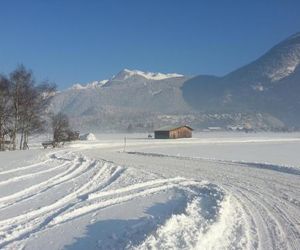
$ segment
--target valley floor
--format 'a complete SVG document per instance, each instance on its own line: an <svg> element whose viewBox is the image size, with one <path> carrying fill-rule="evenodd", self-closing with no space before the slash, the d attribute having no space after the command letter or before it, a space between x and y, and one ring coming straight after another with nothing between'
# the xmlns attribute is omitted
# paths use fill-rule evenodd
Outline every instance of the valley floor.
<svg viewBox="0 0 300 250"><path fill-rule="evenodd" d="M298 155L300 151L300 134L224 134L200 134L191 139L163 140L143 139L144 135L128 135L124 145L124 135L97 135L98 141L76 142L59 149L40 149L38 141L30 151L0 152L0 249L7 249L300 249L300 161Z"/></svg>

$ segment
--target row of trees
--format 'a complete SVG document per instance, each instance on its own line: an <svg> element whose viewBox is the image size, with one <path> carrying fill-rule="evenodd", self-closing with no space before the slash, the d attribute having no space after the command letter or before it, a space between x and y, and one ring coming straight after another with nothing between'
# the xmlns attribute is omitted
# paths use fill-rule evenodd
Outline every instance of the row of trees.
<svg viewBox="0 0 300 250"><path fill-rule="evenodd" d="M40 84L36 84L32 71L28 70L22 65L20 65L12 72L8 76L4 75L0 75L0 150L4 150L7 146L14 151L19 146L20 149L27 149L29 136L31 133L35 133L42 130L44 128L46 117L45 112L56 89L55 85L47 82ZM19 135L19 145L16 142Z"/></svg>

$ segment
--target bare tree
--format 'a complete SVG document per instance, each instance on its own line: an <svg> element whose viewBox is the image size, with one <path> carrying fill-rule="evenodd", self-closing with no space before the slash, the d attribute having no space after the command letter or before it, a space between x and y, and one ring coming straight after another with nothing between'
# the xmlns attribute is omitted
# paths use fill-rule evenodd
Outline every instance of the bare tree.
<svg viewBox="0 0 300 250"><path fill-rule="evenodd" d="M33 77L32 76L32 72L27 70L23 65L20 65L10 75L11 87L10 92L12 100L13 110L13 119L12 138L13 150L17 149L16 148L17 131L19 130L21 114L21 109L22 105L24 106L26 102L24 99L27 91L30 87L34 85Z"/></svg>
<svg viewBox="0 0 300 250"><path fill-rule="evenodd" d="M37 131L42 128L44 112L47 107L52 96L55 90L55 84L44 83L40 85L36 86L35 81L33 75L31 71L26 69L23 65L19 65L17 69L10 74L10 93L12 105L13 117L13 123L11 131L13 150L17 149L16 148L16 140L18 131L21 135L20 142L20 149L28 149L28 139L30 134Z"/></svg>
<svg viewBox="0 0 300 250"><path fill-rule="evenodd" d="M28 138L30 134L35 132L39 132L44 129L45 119L45 112L47 108L55 90L55 86L48 83L45 83L36 87L32 85L27 86L24 90L24 97L22 98L22 102L20 114L20 130L21 136L20 145L20 149L28 149Z"/></svg>
<svg viewBox="0 0 300 250"><path fill-rule="evenodd" d="M1 75L0 76L0 151L4 150L5 148L5 138L9 133L9 123L11 111L11 104L9 92L10 82L5 76Z"/></svg>

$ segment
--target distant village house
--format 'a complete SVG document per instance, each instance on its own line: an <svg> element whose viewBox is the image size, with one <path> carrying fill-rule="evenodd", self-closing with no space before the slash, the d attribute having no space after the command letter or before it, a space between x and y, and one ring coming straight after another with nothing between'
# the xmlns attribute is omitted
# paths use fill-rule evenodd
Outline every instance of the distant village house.
<svg viewBox="0 0 300 250"><path fill-rule="evenodd" d="M166 126L158 129L154 131L155 139L168 139L185 138L191 138L193 129L190 127L186 125L182 126Z"/></svg>

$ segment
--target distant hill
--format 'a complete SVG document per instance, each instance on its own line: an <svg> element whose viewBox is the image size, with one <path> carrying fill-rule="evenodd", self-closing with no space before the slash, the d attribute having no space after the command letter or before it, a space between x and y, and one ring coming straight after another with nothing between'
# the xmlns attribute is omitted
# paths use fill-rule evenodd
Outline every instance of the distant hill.
<svg viewBox="0 0 300 250"><path fill-rule="evenodd" d="M194 110L206 112L231 113L244 112L253 113L266 113L279 119L286 125L300 127L300 33L297 33L275 46L264 55L255 61L228 74L223 77L205 76L198 76L186 81L182 88L184 99Z"/></svg>

